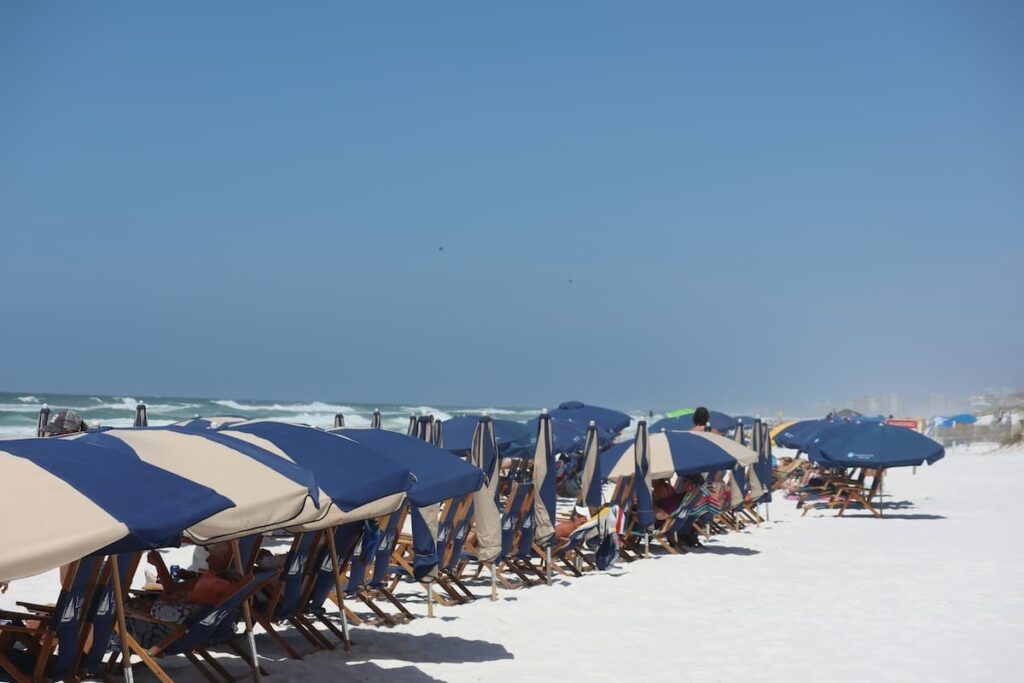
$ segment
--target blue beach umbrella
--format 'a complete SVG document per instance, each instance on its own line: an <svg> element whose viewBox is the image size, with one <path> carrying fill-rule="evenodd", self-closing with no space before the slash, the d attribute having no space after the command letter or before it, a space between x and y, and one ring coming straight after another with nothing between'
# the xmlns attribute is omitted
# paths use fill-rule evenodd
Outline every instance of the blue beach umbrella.
<svg viewBox="0 0 1024 683"><path fill-rule="evenodd" d="M552 419L573 422L577 423L584 432L591 421L595 422L598 427L615 435L630 425L631 418L623 412L603 407L587 405L577 401L569 401L561 404L557 408L547 411Z"/></svg>
<svg viewBox="0 0 1024 683"><path fill-rule="evenodd" d="M385 430L366 429L362 430L347 429L331 431L381 453L407 467L414 474L415 482L408 494L411 505L414 557L414 578L421 580L429 576L439 561L437 545L439 502L464 496L478 490L484 482L484 473L478 468L424 440Z"/></svg>
<svg viewBox="0 0 1024 683"><path fill-rule="evenodd" d="M178 545L183 530L232 507L234 503L213 489L141 461L132 455L69 439L37 438L0 441L0 478L5 484L0 502L0 580L7 581L36 574L92 554L118 553ZM35 509L41 516L33 523L25 523L25 515Z"/></svg>
<svg viewBox="0 0 1024 683"><path fill-rule="evenodd" d="M337 509L311 528L319 527L326 528L349 522L378 517L392 512L398 508L411 488L414 480L410 467L382 454L373 448L313 427L268 420L257 420L223 426L218 432L253 444L289 460L313 473L319 486Z"/></svg>
<svg viewBox="0 0 1024 683"><path fill-rule="evenodd" d="M806 451L808 445L815 434L821 429L849 423L824 419L814 419L810 420L802 420L789 425L774 437L776 444L782 447L795 449L799 451Z"/></svg>
<svg viewBox="0 0 1024 683"><path fill-rule="evenodd" d="M482 471L458 457L427 442L387 430L365 429L343 429L339 430L329 430L328 434L340 435L358 444L366 446L408 469L414 475L414 482L408 493L408 498L413 505L422 507L469 494L482 485L484 475Z"/></svg>
<svg viewBox="0 0 1024 683"><path fill-rule="evenodd" d="M472 447L474 434L482 417L467 415L454 417L443 422L444 428L444 445L445 449L457 455L463 456L469 453ZM517 452L529 449L531 442L531 436L530 429L524 424L507 420L488 418L492 427L498 450L503 455L513 455Z"/></svg>
<svg viewBox="0 0 1024 683"><path fill-rule="evenodd" d="M827 467L840 468L863 467L873 469L884 469L894 467L920 466L926 463L933 464L944 457L945 451L941 444L922 434L910 429L881 424L840 423L834 426L820 430L808 444L808 454L811 460Z"/></svg>
<svg viewBox="0 0 1024 683"><path fill-rule="evenodd" d="M587 425L576 422L557 419L551 419L552 449L555 454L564 453L568 454L583 450L586 444ZM609 445L613 438L613 434L597 425L599 448L603 449ZM527 427L532 430L534 436L530 439L534 446L539 427L539 418L534 418L527 423Z"/></svg>

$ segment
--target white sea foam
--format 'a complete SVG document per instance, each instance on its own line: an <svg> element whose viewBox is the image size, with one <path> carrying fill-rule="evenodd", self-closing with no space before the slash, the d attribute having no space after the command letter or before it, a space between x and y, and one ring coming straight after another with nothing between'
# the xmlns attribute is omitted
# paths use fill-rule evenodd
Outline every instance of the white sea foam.
<svg viewBox="0 0 1024 683"><path fill-rule="evenodd" d="M34 413L38 412L41 406L24 403L12 404L14 403L2 403L0 406L0 412L27 413Z"/></svg>
<svg viewBox="0 0 1024 683"><path fill-rule="evenodd" d="M350 412L355 412L355 409L349 406L329 404L318 401L306 403L283 404L279 403L269 404L247 404L232 400L213 400L211 403L231 409L245 412L266 411L305 413L327 413L334 414L340 412L346 414Z"/></svg>
<svg viewBox="0 0 1024 683"><path fill-rule="evenodd" d="M448 420L452 418L451 414L429 406L418 406L414 407L410 406L402 406L402 410L406 411L410 414L414 414L419 415L425 412L430 415L434 416L435 419Z"/></svg>
<svg viewBox="0 0 1024 683"><path fill-rule="evenodd" d="M17 400L24 403L32 403L39 404L40 400L35 396L30 395L26 396L17 397Z"/></svg>

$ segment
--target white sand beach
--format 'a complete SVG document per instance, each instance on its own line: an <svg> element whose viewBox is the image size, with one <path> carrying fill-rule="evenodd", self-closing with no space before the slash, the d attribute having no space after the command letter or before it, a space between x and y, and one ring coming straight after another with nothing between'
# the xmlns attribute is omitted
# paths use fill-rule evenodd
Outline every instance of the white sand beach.
<svg viewBox="0 0 1024 683"><path fill-rule="evenodd" d="M258 639L272 680L388 680L392 681L575 680L595 681L640 680L1015 680L1017 675L1016 648L1024 637L1024 521L1017 510L1018 482L1024 474L1024 450L976 446L952 449L935 467L893 470L887 480L884 520L857 511L836 519L833 512L813 511L803 518L792 501L778 500L770 508L771 521L757 528L713 538L705 550L685 556L658 556L546 587L499 592L499 602L491 604L482 585L477 603L453 608L438 607L436 619L421 618L393 629L354 628L355 650L313 654L302 661L286 660L264 635ZM0 597L0 608L12 608L16 600L51 601L56 597L56 571L12 584L10 592ZM201 680L185 661L166 663L175 681ZM401 586L416 614L426 614L420 588ZM167 559L181 561L190 550L178 550ZM138 680L153 679L142 667L137 667Z"/></svg>

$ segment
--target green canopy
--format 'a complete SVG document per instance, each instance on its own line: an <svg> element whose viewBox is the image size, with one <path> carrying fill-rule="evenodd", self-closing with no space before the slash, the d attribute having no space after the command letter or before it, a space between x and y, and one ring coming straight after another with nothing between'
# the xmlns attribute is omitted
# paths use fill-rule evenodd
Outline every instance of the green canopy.
<svg viewBox="0 0 1024 683"><path fill-rule="evenodd" d="M684 408L669 412L668 411L665 415L666 418L676 418L692 414L695 412L693 408Z"/></svg>

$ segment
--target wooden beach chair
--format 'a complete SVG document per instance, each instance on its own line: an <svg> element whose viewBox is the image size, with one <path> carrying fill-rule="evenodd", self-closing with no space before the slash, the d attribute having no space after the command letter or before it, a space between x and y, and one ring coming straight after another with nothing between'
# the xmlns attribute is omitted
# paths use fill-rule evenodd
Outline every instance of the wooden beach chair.
<svg viewBox="0 0 1024 683"><path fill-rule="evenodd" d="M11 622L0 626L0 672L4 672L16 683L63 679L72 676L81 657L81 651L86 635L87 613L97 586L98 579L103 561L103 557L90 557L70 563L64 571L57 602L53 606L22 602L16 604L28 611L22 612L0 610L0 618Z"/></svg>

